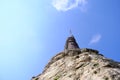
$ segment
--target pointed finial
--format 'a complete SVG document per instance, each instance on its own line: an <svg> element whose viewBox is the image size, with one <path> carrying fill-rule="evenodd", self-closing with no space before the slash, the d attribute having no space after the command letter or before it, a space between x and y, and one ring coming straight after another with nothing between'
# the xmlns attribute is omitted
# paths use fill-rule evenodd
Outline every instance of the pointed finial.
<svg viewBox="0 0 120 80"><path fill-rule="evenodd" d="M71 29L70 30L70 36L72 36L73 35Z"/></svg>
<svg viewBox="0 0 120 80"><path fill-rule="evenodd" d="M73 49L79 49L79 45L77 44L76 40L72 34L72 31L70 29L70 35L66 41L65 48L66 49L68 50Z"/></svg>

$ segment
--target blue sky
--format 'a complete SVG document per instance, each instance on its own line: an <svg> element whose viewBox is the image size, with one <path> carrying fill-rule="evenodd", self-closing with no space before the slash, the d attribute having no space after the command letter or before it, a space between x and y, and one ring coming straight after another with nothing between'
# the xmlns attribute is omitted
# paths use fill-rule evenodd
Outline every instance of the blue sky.
<svg viewBox="0 0 120 80"><path fill-rule="evenodd" d="M81 49L82 48L89 48L96 49L106 57L112 59L116 61L120 61L120 50L119 52L120 44L120 30L120 4L120 0L65 0L41 0L43 1L37 0L0 0L0 80L30 80L32 76L36 76L42 72L44 67L53 56L58 53L62 51L63 51L65 42L67 38L70 34L69 35L69 30L71 29Z"/></svg>

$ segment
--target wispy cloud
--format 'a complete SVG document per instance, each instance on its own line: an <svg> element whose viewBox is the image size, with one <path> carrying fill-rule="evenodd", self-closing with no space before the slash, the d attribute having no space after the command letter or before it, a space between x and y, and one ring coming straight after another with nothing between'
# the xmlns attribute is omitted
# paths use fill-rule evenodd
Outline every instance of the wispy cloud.
<svg viewBox="0 0 120 80"><path fill-rule="evenodd" d="M59 11L67 11L71 9L79 7L81 11L84 11L82 12L86 11L86 9L85 5L87 4L87 0L53 0L52 3L53 6Z"/></svg>
<svg viewBox="0 0 120 80"><path fill-rule="evenodd" d="M99 42L102 36L100 35L102 34L97 34L93 36L89 43L89 45L94 44Z"/></svg>

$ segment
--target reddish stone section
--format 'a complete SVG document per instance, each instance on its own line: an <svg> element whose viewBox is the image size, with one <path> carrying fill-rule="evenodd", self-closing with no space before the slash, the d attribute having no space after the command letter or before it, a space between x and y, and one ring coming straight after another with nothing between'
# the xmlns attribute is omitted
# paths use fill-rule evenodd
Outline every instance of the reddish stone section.
<svg viewBox="0 0 120 80"><path fill-rule="evenodd" d="M74 49L80 48L79 47L73 35L69 37L68 38L65 45L65 49L69 50Z"/></svg>

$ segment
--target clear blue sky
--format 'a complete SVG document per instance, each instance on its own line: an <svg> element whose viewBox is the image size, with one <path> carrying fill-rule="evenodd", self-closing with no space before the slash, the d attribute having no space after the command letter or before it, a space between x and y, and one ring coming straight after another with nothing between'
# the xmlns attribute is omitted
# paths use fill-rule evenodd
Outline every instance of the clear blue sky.
<svg viewBox="0 0 120 80"><path fill-rule="evenodd" d="M53 56L58 53L62 51L63 51L65 42L67 37L69 36L69 30L71 29L81 49L82 48L88 48L97 49L101 53L108 58L110 58L116 61L120 61L120 0L78 0L79 2L75 0L60 0L62 1L56 0L0 0L0 80L30 80L32 76L34 76L42 72L44 67Z"/></svg>

